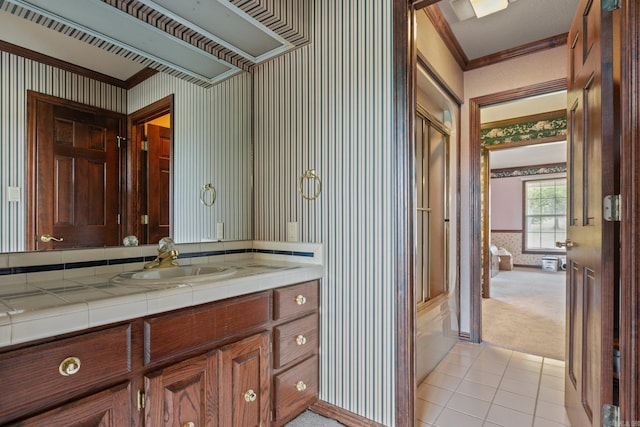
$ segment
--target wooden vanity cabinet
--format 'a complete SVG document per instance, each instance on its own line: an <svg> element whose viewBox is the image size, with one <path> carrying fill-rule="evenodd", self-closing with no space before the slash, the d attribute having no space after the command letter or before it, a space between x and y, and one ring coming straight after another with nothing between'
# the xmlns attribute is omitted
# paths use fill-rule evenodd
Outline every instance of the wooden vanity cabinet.
<svg viewBox="0 0 640 427"><path fill-rule="evenodd" d="M73 426L84 427L96 426L103 427L119 427L131 425L131 408L132 396L130 384L127 383L98 393L25 420L21 422L11 424L12 426L29 427L49 427L60 426L69 427Z"/></svg>
<svg viewBox="0 0 640 427"><path fill-rule="evenodd" d="M274 315L273 388L274 392L273 407L273 426L282 426L317 401L318 389L318 313L319 291L317 280L274 290Z"/></svg>
<svg viewBox="0 0 640 427"><path fill-rule="evenodd" d="M0 425L37 426L98 426L205 427L214 426L235 427L280 426L298 415L318 399L318 281L313 281L159 314L46 341L39 344L27 344L0 351Z"/></svg>

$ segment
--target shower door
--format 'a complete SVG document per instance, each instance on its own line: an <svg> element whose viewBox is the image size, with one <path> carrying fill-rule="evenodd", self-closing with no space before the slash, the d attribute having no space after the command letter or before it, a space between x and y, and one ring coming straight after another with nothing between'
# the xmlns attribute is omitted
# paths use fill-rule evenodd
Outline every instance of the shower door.
<svg viewBox="0 0 640 427"><path fill-rule="evenodd" d="M448 168L449 162L449 134L443 126L424 112L419 112L416 117L415 160L416 187L416 242L415 255L416 301L418 306L441 295L449 293L448 273L449 269L449 208L448 204L449 184Z"/></svg>

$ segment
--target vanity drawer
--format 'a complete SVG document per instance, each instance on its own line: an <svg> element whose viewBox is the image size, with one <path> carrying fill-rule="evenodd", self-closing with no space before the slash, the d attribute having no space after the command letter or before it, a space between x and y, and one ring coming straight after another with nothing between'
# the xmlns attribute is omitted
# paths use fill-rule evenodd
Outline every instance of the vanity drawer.
<svg viewBox="0 0 640 427"><path fill-rule="evenodd" d="M307 312L316 310L318 307L318 281L313 281L274 290L274 320L282 319L291 316L303 314Z"/></svg>
<svg viewBox="0 0 640 427"><path fill-rule="evenodd" d="M40 402L44 405L51 402L67 399L75 393L107 379L131 372L131 325L122 325L55 342L35 346L0 355L0 382L2 389L0 396L0 419L5 415Z"/></svg>
<svg viewBox="0 0 640 427"><path fill-rule="evenodd" d="M145 364L173 357L229 337L241 335L247 332L255 330L262 325L268 323L271 315L270 302L271 304L270 292L262 292L257 294L216 302L146 319L144 323L144 350Z"/></svg>
<svg viewBox="0 0 640 427"><path fill-rule="evenodd" d="M276 420L288 419L290 415L299 413L312 404L317 400L318 386L318 357L315 355L310 358L295 366L277 375L274 380L275 396L275 416Z"/></svg>
<svg viewBox="0 0 640 427"><path fill-rule="evenodd" d="M274 368L279 368L295 360L315 353L318 347L318 313L313 314L291 322L278 326L274 328L274 339L275 343L274 350Z"/></svg>

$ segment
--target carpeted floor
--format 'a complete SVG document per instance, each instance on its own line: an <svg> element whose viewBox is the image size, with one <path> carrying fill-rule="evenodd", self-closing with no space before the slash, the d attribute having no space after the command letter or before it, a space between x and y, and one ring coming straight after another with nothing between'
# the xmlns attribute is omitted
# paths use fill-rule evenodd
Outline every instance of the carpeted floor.
<svg viewBox="0 0 640 427"><path fill-rule="evenodd" d="M565 347L565 272L548 272L527 268L516 268L511 271L500 271L490 282L490 292L491 298L482 300L482 340L496 346L560 360L564 360Z"/></svg>
<svg viewBox="0 0 640 427"><path fill-rule="evenodd" d="M285 425L285 427L341 427L344 425L332 419L326 418L307 410L299 416L290 422Z"/></svg>

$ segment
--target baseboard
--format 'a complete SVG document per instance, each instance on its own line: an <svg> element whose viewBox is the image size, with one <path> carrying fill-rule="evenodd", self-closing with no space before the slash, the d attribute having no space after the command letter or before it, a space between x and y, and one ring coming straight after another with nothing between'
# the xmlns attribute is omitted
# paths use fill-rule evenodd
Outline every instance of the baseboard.
<svg viewBox="0 0 640 427"><path fill-rule="evenodd" d="M518 264L514 264L514 267L527 268L533 269L537 269L540 270L541 268L541 266L539 265L530 265Z"/></svg>
<svg viewBox="0 0 640 427"><path fill-rule="evenodd" d="M310 407L310 410L325 417L333 419L349 427L384 427L384 425L378 423L358 415L339 407L320 400Z"/></svg>
<svg viewBox="0 0 640 427"><path fill-rule="evenodd" d="M460 341L464 341L471 342L471 336L470 332L459 332L458 336Z"/></svg>

